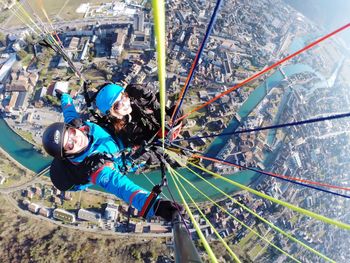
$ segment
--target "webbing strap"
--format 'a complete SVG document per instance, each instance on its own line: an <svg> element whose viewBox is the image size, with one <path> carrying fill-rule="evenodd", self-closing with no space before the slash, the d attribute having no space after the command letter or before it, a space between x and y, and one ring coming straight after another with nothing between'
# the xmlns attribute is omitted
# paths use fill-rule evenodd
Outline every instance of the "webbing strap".
<svg viewBox="0 0 350 263"><path fill-rule="evenodd" d="M91 176L90 179L93 184L96 184L96 181L97 177L102 170L106 167L109 167L113 169L114 167L113 163L112 162L108 162L106 163L102 166L97 169Z"/></svg>
<svg viewBox="0 0 350 263"><path fill-rule="evenodd" d="M154 204L157 199L157 198L161 192L161 186L159 185L155 185L152 190L152 191L147 198L144 205L143 205L142 209L139 213L139 216L146 218L150 210Z"/></svg>

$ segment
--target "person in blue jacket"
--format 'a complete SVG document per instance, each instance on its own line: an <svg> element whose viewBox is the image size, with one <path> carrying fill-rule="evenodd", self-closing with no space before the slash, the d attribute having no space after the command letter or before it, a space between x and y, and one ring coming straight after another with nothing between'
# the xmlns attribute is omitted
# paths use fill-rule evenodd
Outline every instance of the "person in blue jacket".
<svg viewBox="0 0 350 263"><path fill-rule="evenodd" d="M142 188L131 181L128 177L123 174L131 163L122 158L124 147L122 142L114 136L114 138L100 126L94 123L82 121L73 104L72 98L67 94L59 94L64 118L64 122L57 122L50 125L44 132L42 141L45 151L49 154L54 157L50 172L50 176L53 183L57 188L63 191L67 191L82 190L93 184L97 185L109 192L114 194L140 211L139 215L145 217L151 217L155 215L163 217L165 220L170 221L175 213L181 207L176 203L169 200L163 200L158 197L154 198L154 194Z"/></svg>
<svg viewBox="0 0 350 263"><path fill-rule="evenodd" d="M125 89L121 86L113 83L106 83L100 87L95 97L95 104L102 117L98 123L107 130L112 136L116 135L128 147L137 148L141 146L136 155L132 156L137 162L144 161L147 165L159 164L159 159L157 156L164 156L160 148L156 146L156 141L160 138L161 132L161 126L160 105L157 94L145 85L137 84L129 84ZM166 134L170 140L174 139L179 133L182 126L182 122L175 124L171 132L166 126ZM169 119L175 107L166 107L166 118ZM169 158L165 160L175 168L178 164ZM142 151L142 146L146 146L148 151Z"/></svg>

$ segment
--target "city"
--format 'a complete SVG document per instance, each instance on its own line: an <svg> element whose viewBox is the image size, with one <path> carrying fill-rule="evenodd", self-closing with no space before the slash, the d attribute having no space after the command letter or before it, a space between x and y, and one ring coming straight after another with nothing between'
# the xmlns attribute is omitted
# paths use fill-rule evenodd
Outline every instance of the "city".
<svg viewBox="0 0 350 263"><path fill-rule="evenodd" d="M350 97L347 92L350 54L342 52L341 44L335 39L295 58L268 74L222 97L206 108L190 116L182 132L184 138L222 133L232 128L242 130L298 121L345 112L350 104ZM184 102L184 113L191 110L251 76L256 72L303 47L307 43L322 35L321 30L301 14L282 1L265 0L258 2L241 0L233 2L224 2ZM148 1L115 1L101 4L81 4L75 11L81 18L53 23L60 40L73 63L91 83L92 90L104 82L111 81L126 85L130 83L147 83L147 88L158 90L157 69L152 14ZM51 49L43 46L28 28L18 26L9 32L2 31L0 53L0 110L8 126L42 153L41 140L43 129L55 121L63 121L58 100L54 95L56 89L63 90L71 95L79 112L84 112L86 108L84 96L80 93L81 85L78 77L74 75L66 61ZM241 204L318 251L338 262L345 262L349 255L346 242L350 237L344 230L322 223L247 192L227 188L231 198L221 195L218 202L232 217L210 202L199 203L203 212L239 257L250 262L281 262L288 260L286 256L255 235L254 231L302 262L321 262L319 257L283 236L240 206ZM326 182L348 188L349 123L344 119L252 133L243 133L237 136L225 137L216 151L209 152L216 157L240 165L291 177ZM62 192L52 186L47 177L36 177L34 172L20 165L11 172L11 156L1 152L0 175L0 193L11 199L13 206L32 216L81 231L103 232L115 235L133 235L143 238L160 238L168 245L172 237L171 225L155 218L147 222L137 218L137 210L133 210L129 219L128 205L108 193L92 190L80 192ZM188 1L172 0L167 2L167 93L169 102L174 101L186 82L187 75L202 39L215 4L212 0ZM349 201L271 177L253 174L249 182L251 187L266 194L339 221L349 223ZM242 169L220 163L202 163L215 172L226 176L239 175ZM220 251L214 231L196 210L195 217L205 237ZM183 141L181 146L198 151L205 151L216 139L210 137L197 140ZM222 261L230 262L230 255L225 252L219 255ZM190 224L193 238L197 241L198 237Z"/></svg>

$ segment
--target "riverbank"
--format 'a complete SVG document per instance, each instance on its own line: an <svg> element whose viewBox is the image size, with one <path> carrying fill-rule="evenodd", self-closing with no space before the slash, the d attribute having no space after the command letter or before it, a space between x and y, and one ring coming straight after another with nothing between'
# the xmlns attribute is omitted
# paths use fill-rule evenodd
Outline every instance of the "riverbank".
<svg viewBox="0 0 350 263"><path fill-rule="evenodd" d="M20 169L24 170L24 171L30 175L34 175L35 174L34 171L31 170L26 167L20 163L10 155L2 148L0 146L0 150L1 154L5 155L6 157L7 158L16 166Z"/></svg>
<svg viewBox="0 0 350 263"><path fill-rule="evenodd" d="M15 125L11 125L10 120L2 114L1 113L1 117L5 122L10 129L20 137L27 142L33 146L33 148L37 149L41 149L41 147L37 144L33 143L33 141L28 140L26 137L22 136L22 135L17 129L13 127Z"/></svg>
<svg viewBox="0 0 350 263"><path fill-rule="evenodd" d="M0 137L0 147L10 156L14 159L19 163L28 169L36 173L40 172L42 170L50 164L52 158L43 156L35 147L26 140L19 136L14 129L9 126L2 116L0 119L0 129L2 133Z"/></svg>

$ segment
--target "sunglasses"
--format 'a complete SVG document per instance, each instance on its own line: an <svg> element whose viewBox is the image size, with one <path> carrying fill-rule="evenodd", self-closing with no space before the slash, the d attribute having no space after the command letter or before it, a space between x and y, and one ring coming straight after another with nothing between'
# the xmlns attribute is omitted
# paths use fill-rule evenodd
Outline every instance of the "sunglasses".
<svg viewBox="0 0 350 263"><path fill-rule="evenodd" d="M76 130L73 128L68 128L66 132L68 133L68 138L66 144L64 146L64 150L66 151L70 151L74 149L74 144L75 144L73 139L76 135Z"/></svg>
<svg viewBox="0 0 350 263"><path fill-rule="evenodd" d="M125 92L124 91L121 95L120 99L113 104L113 106L112 106L114 111L115 111L119 110L122 106L124 102L128 97L128 94Z"/></svg>

